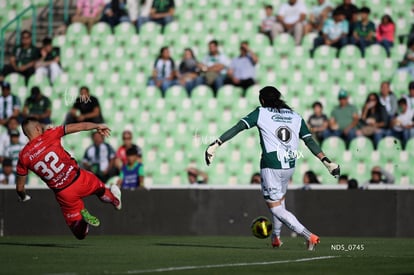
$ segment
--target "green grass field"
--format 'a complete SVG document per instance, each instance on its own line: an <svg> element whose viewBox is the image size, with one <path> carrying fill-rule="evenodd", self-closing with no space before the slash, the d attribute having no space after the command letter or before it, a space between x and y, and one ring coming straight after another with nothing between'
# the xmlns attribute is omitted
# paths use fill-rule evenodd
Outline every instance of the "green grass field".
<svg viewBox="0 0 414 275"><path fill-rule="evenodd" d="M92 232L85 240L79 241L70 236L58 237L0 237L0 274L44 274L65 275L88 274L300 274L414 274L414 239L372 238L346 238L322 237L321 242L316 251L306 251L303 238L283 238L284 244L280 249L272 249L269 239L262 240L251 237L186 237L164 236L160 237L150 236L94 236Z"/></svg>

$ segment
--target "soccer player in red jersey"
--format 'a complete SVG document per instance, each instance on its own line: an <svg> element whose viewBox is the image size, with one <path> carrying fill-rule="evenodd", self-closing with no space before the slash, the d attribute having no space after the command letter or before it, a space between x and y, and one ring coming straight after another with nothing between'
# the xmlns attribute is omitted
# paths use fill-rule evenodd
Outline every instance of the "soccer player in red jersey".
<svg viewBox="0 0 414 275"><path fill-rule="evenodd" d="M16 190L19 197L24 203L32 198L25 191L26 178L29 170L33 171L37 175L54 191L57 200L60 206L66 222L77 239L84 239L88 233L89 225L96 226L100 225L99 219L91 215L84 206L82 198L95 194L102 202L112 203L119 211L121 208L121 193L119 187L113 184L110 190L91 172L81 169L77 163L61 145L61 138L65 135L82 131L95 130L100 134L106 137L110 135L110 130L106 125L86 122L64 125L51 128L45 130L36 118L27 118L22 123L22 127L24 134L28 137L29 141L19 154L19 158L17 166L17 179Z"/></svg>

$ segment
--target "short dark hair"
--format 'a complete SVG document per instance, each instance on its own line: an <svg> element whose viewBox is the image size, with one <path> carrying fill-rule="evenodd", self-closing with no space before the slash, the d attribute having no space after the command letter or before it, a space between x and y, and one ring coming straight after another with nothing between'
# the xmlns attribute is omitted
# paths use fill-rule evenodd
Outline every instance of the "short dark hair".
<svg viewBox="0 0 414 275"><path fill-rule="evenodd" d="M138 154L137 148L134 146L132 147L127 149L126 151L126 155L129 156L137 156Z"/></svg>
<svg viewBox="0 0 414 275"><path fill-rule="evenodd" d="M21 36L22 36L26 34L30 35L31 37L32 35L32 33L28 30L24 30L21 32Z"/></svg>
<svg viewBox="0 0 414 275"><path fill-rule="evenodd" d="M314 107L319 106L321 108L323 108L323 106L321 102L320 101L316 101L312 104L312 108L316 108Z"/></svg>
<svg viewBox="0 0 414 275"><path fill-rule="evenodd" d="M42 42L43 46L50 45L52 44L52 39L49 37L45 37Z"/></svg>
<svg viewBox="0 0 414 275"><path fill-rule="evenodd" d="M213 45L218 46L219 43L218 42L216 39L211 40L208 44L215 44Z"/></svg>
<svg viewBox="0 0 414 275"><path fill-rule="evenodd" d="M2 166L4 167L7 166L11 167L9 166L13 166L13 162L11 158L4 158L2 162Z"/></svg>
<svg viewBox="0 0 414 275"><path fill-rule="evenodd" d="M23 132L27 137L26 127L29 123L33 122L40 123L39 119L38 119L35 117L31 116L26 118L22 121L21 125Z"/></svg>
<svg viewBox="0 0 414 275"><path fill-rule="evenodd" d="M407 105L407 101L406 98L403 97L398 100L398 105L402 104Z"/></svg>
<svg viewBox="0 0 414 275"><path fill-rule="evenodd" d="M273 9L273 5L270 4L266 4L268 5L265 5L265 9Z"/></svg>
<svg viewBox="0 0 414 275"><path fill-rule="evenodd" d="M358 11L361 13L363 13L370 14L370 10L371 11L369 7L363 6L365 7L363 7Z"/></svg>

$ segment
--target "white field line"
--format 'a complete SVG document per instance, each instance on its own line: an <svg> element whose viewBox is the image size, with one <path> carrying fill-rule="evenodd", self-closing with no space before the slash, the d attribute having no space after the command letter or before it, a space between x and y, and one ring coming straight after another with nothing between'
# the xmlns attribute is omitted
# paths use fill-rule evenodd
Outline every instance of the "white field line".
<svg viewBox="0 0 414 275"><path fill-rule="evenodd" d="M304 258L292 260L285 260L265 262L240 263L210 265L192 266L171 267L154 269L140 270L132 270L124 272L121 272L121 274L136 274L152 273L159 272L157 273L165 272L185 270L206 269L216 268L235 267L248 266L267 265L302 262L315 261L328 259L337 258L341 256L319 256L321 257Z"/></svg>

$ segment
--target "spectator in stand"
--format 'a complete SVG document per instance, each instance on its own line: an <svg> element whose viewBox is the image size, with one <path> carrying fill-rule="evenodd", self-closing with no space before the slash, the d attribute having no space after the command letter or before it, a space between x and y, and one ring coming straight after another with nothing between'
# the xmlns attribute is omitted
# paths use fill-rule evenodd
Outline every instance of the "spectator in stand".
<svg viewBox="0 0 414 275"><path fill-rule="evenodd" d="M284 3L281 5L277 15L277 22L273 25L272 34L273 38L282 33L286 32L293 35L296 45L300 45L305 34L306 19L307 13L307 9L305 5L302 1L294 0L288 0L288 3Z"/></svg>
<svg viewBox="0 0 414 275"><path fill-rule="evenodd" d="M39 87L35 86L31 88L31 95L25 100L24 107L22 112L22 116L26 118L27 117L33 117L38 118L39 122L46 125L51 123L51 103L48 97L44 96L40 91Z"/></svg>
<svg viewBox="0 0 414 275"><path fill-rule="evenodd" d="M186 171L187 171L188 180L189 184L207 184L208 182L208 175L204 172L198 169L193 167L189 167Z"/></svg>
<svg viewBox="0 0 414 275"><path fill-rule="evenodd" d="M308 185L313 184L320 184L320 182L317 177L317 175L311 170L309 170L305 172L303 176L303 185L302 190L309 190L312 188Z"/></svg>
<svg viewBox="0 0 414 275"><path fill-rule="evenodd" d="M255 173L251 176L250 183L251 184L260 184L262 183L262 179L260 174L261 173L257 172Z"/></svg>
<svg viewBox="0 0 414 275"><path fill-rule="evenodd" d="M378 43L384 47L387 53L387 56L390 57L391 53L391 48L392 48L394 44L395 34L395 24L393 20L390 15L386 14L382 16L381 21L376 30L376 37L377 43Z"/></svg>
<svg viewBox="0 0 414 275"><path fill-rule="evenodd" d="M9 130L10 141L9 145L5 147L4 152L4 156L1 157L12 159L13 172L16 172L17 163L19 158L19 154L25 145L26 144L20 143L20 132L17 130L11 130L10 132Z"/></svg>
<svg viewBox="0 0 414 275"><path fill-rule="evenodd" d="M408 86L408 91L409 89L408 95L405 95L404 98L406 98L408 107L409 109L413 109L414 111L414 81L411 81Z"/></svg>
<svg viewBox="0 0 414 275"><path fill-rule="evenodd" d="M38 48L32 44L32 35L30 31L24 30L21 33L21 41L20 45L15 46L12 54L10 57L10 61L8 65L5 65L0 75L0 81L4 77L11 73L15 72L20 74L25 77L25 82L27 86L30 77L34 74L35 70L35 65L40 57Z"/></svg>
<svg viewBox="0 0 414 275"><path fill-rule="evenodd" d="M208 50L209 50L208 54L204 59L201 68L203 79L203 83L209 86L213 89L214 95L216 96L219 89L223 86L225 78L227 67L229 66L230 62L228 58L225 54L220 52L218 47L219 47L217 40L213 40L208 43Z"/></svg>
<svg viewBox="0 0 414 275"><path fill-rule="evenodd" d="M2 94L0 97L0 125L1 125L5 126L9 118L13 116L17 118L20 116L21 107L21 103L19 97L16 96L11 93L11 88L10 83L6 82L2 82L1 84L2 88Z"/></svg>
<svg viewBox="0 0 414 275"><path fill-rule="evenodd" d="M258 61L257 55L250 49L247 41L243 41L240 45L240 55L232 60L232 61L227 72L227 83L242 88L245 95L248 88L256 83L255 79L256 73L256 65Z"/></svg>
<svg viewBox="0 0 414 275"><path fill-rule="evenodd" d="M126 0L126 10L129 21L133 26L137 26L137 23L138 17L145 15L145 17L149 17L149 13L152 5L152 0ZM146 12L144 11L146 8Z"/></svg>
<svg viewBox="0 0 414 275"><path fill-rule="evenodd" d="M10 117L7 122L6 127L7 127L7 131L1 134L0 137L0 163L3 159L4 154L5 156L5 148L7 148L10 144L10 133L14 131L19 131L20 135L19 136L19 143L24 144L26 144L28 140L26 136L23 133L18 120L17 117Z"/></svg>
<svg viewBox="0 0 414 275"><path fill-rule="evenodd" d="M161 31L163 34L165 26L169 23L173 21L174 17L175 9L175 5L174 0L153 0L152 6L150 10L149 17L143 17L143 16L138 18L137 26L138 32L143 24L150 21L161 25L162 27Z"/></svg>
<svg viewBox="0 0 414 275"><path fill-rule="evenodd" d="M165 96L166 90L173 85L177 84L176 79L176 69L174 60L171 57L169 47L165 46L160 49L159 55L155 60L153 69L152 76L149 81L148 85L153 86L157 86L161 91L163 96Z"/></svg>
<svg viewBox="0 0 414 275"><path fill-rule="evenodd" d="M113 28L120 23L125 22L129 22L129 18L127 6L128 2L132 2L134 1L120 0L111 0L110 2L106 4L103 13L103 17L102 15L101 21L106 23L110 25L112 29Z"/></svg>
<svg viewBox="0 0 414 275"><path fill-rule="evenodd" d="M358 136L363 135L369 137L373 140L374 146L376 148L381 138L385 136L387 132L388 126L388 121L389 121L387 112L384 106L380 102L378 94L374 93L370 93L367 97L366 101L363 107L361 117L361 126L357 133Z"/></svg>
<svg viewBox="0 0 414 275"><path fill-rule="evenodd" d="M348 175L346 174L341 174L338 179L338 184L348 184Z"/></svg>
<svg viewBox="0 0 414 275"><path fill-rule="evenodd" d="M332 110L329 122L329 129L325 138L331 136L338 136L344 139L348 147L350 142L356 135L356 127L359 121L359 117L357 108L353 105L349 103L348 92L342 89L341 89L338 95L339 105Z"/></svg>
<svg viewBox="0 0 414 275"><path fill-rule="evenodd" d="M364 58L365 54L365 49L376 42L376 28L374 22L369 19L370 9L367 7L362 7L359 12L360 16L360 20L354 24L353 31L353 35L351 39L351 43L359 47Z"/></svg>
<svg viewBox="0 0 414 275"><path fill-rule="evenodd" d="M349 180L348 183L348 190L354 189L358 189L358 181L355 179L353 178Z"/></svg>
<svg viewBox="0 0 414 275"><path fill-rule="evenodd" d="M82 23L86 25L89 32L90 32L94 24L98 22L101 19L102 15L105 5L105 1L103 0L77 0L76 5L76 10L75 14L72 18L72 22L78 22Z"/></svg>
<svg viewBox="0 0 414 275"><path fill-rule="evenodd" d="M44 38L42 43L43 45L40 51L40 59L36 63L36 74L41 76L48 77L52 85L57 78L62 72L60 64L60 48L52 46L52 39L48 37Z"/></svg>
<svg viewBox="0 0 414 275"><path fill-rule="evenodd" d="M277 20L276 21L276 17L274 14L273 6L271 5L265 5L264 10L265 8L265 17L262 19L261 24L259 28L259 32L265 34L269 39L271 45L273 45L273 37L274 39L272 32L273 27Z"/></svg>
<svg viewBox="0 0 414 275"><path fill-rule="evenodd" d="M127 163L123 164L117 184L120 188L133 190L137 189L141 189L145 188L144 183L144 169L143 165L138 156L139 153L136 148L132 147L126 150Z"/></svg>
<svg viewBox="0 0 414 275"><path fill-rule="evenodd" d="M14 172L13 171L12 159L8 158L5 158L2 162L2 168L0 174L0 185L15 185L16 183L16 176Z"/></svg>
<svg viewBox="0 0 414 275"><path fill-rule="evenodd" d="M358 14L359 10L357 6L353 4L352 5L352 0L343 0L343 3L337 6L336 9L340 10L345 16L345 18L349 24L349 29L348 36L351 37L352 37L353 32L353 28L354 24L358 21Z"/></svg>
<svg viewBox="0 0 414 275"><path fill-rule="evenodd" d="M311 11L309 14L308 19L308 23L306 26L307 29L305 33L309 33L313 31L318 32L322 31L323 25L324 27L324 22L330 17L334 6L333 5L329 0L318 0L316 5L312 6Z"/></svg>
<svg viewBox="0 0 414 275"><path fill-rule="evenodd" d="M412 79L414 79L414 40L409 42L406 52L402 61L400 62L399 63L399 71L406 71L410 74Z"/></svg>
<svg viewBox="0 0 414 275"><path fill-rule="evenodd" d="M371 171L371 177L368 182L368 184L393 184L395 180L393 175L390 172L386 171L380 167L378 166L374 166Z"/></svg>
<svg viewBox="0 0 414 275"><path fill-rule="evenodd" d="M101 181L106 182L108 179L117 174L115 166L115 152L112 146L108 143L106 143L103 136L97 132L94 132L92 135L93 144L86 149L82 163L82 165L86 170L90 171L96 175Z"/></svg>
<svg viewBox="0 0 414 275"><path fill-rule="evenodd" d="M391 119L397 114L398 110L397 98L396 98L395 94L391 91L390 82L388 81L384 81L381 83L380 94L380 102L385 108L388 114L389 119Z"/></svg>
<svg viewBox="0 0 414 275"><path fill-rule="evenodd" d="M91 95L88 87L82 86L80 89L80 93L70 111L66 117L65 124L80 122L85 122L102 123L104 122L101 111L99 102L97 98Z"/></svg>
<svg viewBox="0 0 414 275"><path fill-rule="evenodd" d="M328 18L325 22L322 31L319 36L315 38L314 43L314 47L311 51L312 56L318 46L325 45L337 48L337 57L339 56L339 52L342 47L346 45L348 40L347 36L349 29L349 25L345 18L344 14L341 10L335 9L332 14L332 18Z"/></svg>
<svg viewBox="0 0 414 275"><path fill-rule="evenodd" d="M317 140L320 144L323 140L323 137L327 135L329 121L327 116L323 113L323 106L321 102L317 101L312 104L313 112L313 113L309 118L307 122L310 130L315 140Z"/></svg>
<svg viewBox="0 0 414 275"><path fill-rule="evenodd" d="M142 150L140 147L133 143L132 138L132 132L129 130L124 130L122 134L122 136L123 144L117 149L116 154L116 168L121 169L123 165L127 165L127 156L126 151L131 148L134 148L137 153L138 161L142 162Z"/></svg>
<svg viewBox="0 0 414 275"><path fill-rule="evenodd" d="M185 48L181 62L179 66L178 73L178 80L181 86L185 87L189 97L191 96L191 92L193 88L194 88L202 83L202 79L199 74L200 70L200 65L195 56L191 48Z"/></svg>
<svg viewBox="0 0 414 275"><path fill-rule="evenodd" d="M402 97L404 98L399 99L398 102L399 112L397 116L391 121L392 132L393 136L401 140L402 146L404 149L408 140L412 137L414 137L414 109L409 109L406 98Z"/></svg>

